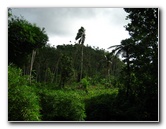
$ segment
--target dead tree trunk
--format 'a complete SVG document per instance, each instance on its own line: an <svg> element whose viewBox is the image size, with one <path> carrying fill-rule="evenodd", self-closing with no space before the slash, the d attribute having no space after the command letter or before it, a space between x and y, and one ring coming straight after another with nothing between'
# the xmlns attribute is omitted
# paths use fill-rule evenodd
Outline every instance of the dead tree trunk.
<svg viewBox="0 0 166 129"><path fill-rule="evenodd" d="M32 72L34 60L35 60L36 52L34 49L32 52L31 62L30 69L30 83L31 85L32 77Z"/></svg>

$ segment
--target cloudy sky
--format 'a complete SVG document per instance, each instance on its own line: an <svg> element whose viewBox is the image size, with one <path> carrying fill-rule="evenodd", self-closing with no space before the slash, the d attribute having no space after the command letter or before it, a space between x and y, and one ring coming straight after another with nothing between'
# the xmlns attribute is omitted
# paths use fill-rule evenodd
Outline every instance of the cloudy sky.
<svg viewBox="0 0 166 129"><path fill-rule="evenodd" d="M121 40L125 39L129 37L128 32L124 30L126 29L124 27L129 21L125 19L127 15L127 13L122 9L124 8L62 8L58 7L60 8L12 8L12 13L17 16L22 16L31 23L34 23L41 28L44 27L49 37L49 44L57 46L57 45L64 44L74 44L76 35L78 31L78 30L82 25L86 30L86 34L85 45L89 44L88 45L106 49L107 51L109 46L120 44Z"/></svg>

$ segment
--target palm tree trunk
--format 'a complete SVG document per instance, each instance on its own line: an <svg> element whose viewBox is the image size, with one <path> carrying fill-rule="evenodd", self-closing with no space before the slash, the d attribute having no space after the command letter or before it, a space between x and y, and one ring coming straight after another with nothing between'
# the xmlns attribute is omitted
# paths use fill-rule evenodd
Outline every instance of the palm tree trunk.
<svg viewBox="0 0 166 129"><path fill-rule="evenodd" d="M78 72L77 72L79 69L76 63L78 60L78 53L80 49L79 50L80 46L79 45L75 45L75 48L76 50L73 56L73 64L72 65L74 66L72 66L74 69L74 79L78 80L78 79L79 76L79 78L80 80L80 76L79 75L78 77Z"/></svg>
<svg viewBox="0 0 166 129"><path fill-rule="evenodd" d="M108 82L110 85L110 66L109 64L107 72L108 76Z"/></svg>
<svg viewBox="0 0 166 129"><path fill-rule="evenodd" d="M81 69L80 78L80 82L82 78L83 66L83 43L81 46Z"/></svg>

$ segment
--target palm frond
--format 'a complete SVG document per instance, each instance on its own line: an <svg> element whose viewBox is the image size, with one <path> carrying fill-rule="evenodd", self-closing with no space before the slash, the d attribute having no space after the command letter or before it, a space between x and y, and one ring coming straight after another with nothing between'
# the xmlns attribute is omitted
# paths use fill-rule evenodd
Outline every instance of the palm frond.
<svg viewBox="0 0 166 129"><path fill-rule="evenodd" d="M113 45L115 46L110 46L108 49L115 47L118 47L122 45Z"/></svg>
<svg viewBox="0 0 166 129"><path fill-rule="evenodd" d="M111 54L117 53L116 52L117 50L122 49L120 44L119 46L118 44L118 48L117 46L116 48L112 50Z"/></svg>
<svg viewBox="0 0 166 129"><path fill-rule="evenodd" d="M78 31L76 36L75 39L76 40L78 40L78 43L83 45L85 40L85 30L82 26Z"/></svg>
<svg viewBox="0 0 166 129"><path fill-rule="evenodd" d="M117 57L118 56L122 53L124 52L122 51L124 50L120 49L117 51L116 52L115 56Z"/></svg>

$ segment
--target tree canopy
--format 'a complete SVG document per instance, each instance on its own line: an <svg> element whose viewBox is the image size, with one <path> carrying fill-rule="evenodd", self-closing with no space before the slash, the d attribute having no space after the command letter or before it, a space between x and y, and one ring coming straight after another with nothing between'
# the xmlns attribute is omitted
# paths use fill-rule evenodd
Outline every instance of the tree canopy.
<svg viewBox="0 0 166 129"><path fill-rule="evenodd" d="M8 20L8 41L9 59L9 64L12 63L13 63L21 67L26 61L26 57L34 50L41 47L45 46L48 40L48 37L46 33L44 28L41 29L34 24L29 23L28 21L22 18L17 17L10 14Z"/></svg>
<svg viewBox="0 0 166 129"><path fill-rule="evenodd" d="M80 40L78 41L79 43L80 44L84 44L85 40L85 31L84 27L81 27L78 31L77 36L76 34L75 40Z"/></svg>

